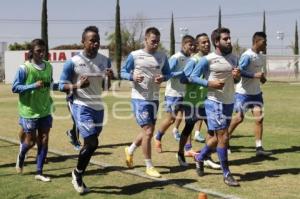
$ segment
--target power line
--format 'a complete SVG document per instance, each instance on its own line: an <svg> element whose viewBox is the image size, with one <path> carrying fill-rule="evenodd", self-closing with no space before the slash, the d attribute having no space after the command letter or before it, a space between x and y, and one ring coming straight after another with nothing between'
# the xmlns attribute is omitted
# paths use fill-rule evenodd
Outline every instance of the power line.
<svg viewBox="0 0 300 199"><path fill-rule="evenodd" d="M48 19L48 23L59 24L63 24L67 23L72 24L78 24L90 22L95 23L110 23L116 21L113 19ZM191 21L215 19L219 16L217 15L205 15L201 16L192 16L175 17L173 18L177 21ZM169 22L171 18L167 17L154 17L154 18L132 19L126 18L128 19L121 19L122 22L133 23L140 21L140 20L148 22L165 22L165 21ZM40 19L26 19L6 18L2 18L1 20L0 18L0 23L40 23ZM263 12L259 12L255 11L257 12L236 13L232 14L223 14L221 18L252 17L261 16ZM266 15L269 16L281 15L286 14L298 13L300 12L300 8L296 8L294 9L288 9L280 10L266 11Z"/></svg>

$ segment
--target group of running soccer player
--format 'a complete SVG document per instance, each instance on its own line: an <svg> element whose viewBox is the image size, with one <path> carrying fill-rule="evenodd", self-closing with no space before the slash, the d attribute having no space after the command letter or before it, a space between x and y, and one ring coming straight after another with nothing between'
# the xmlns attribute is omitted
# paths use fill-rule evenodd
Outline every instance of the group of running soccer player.
<svg viewBox="0 0 300 199"><path fill-rule="evenodd" d="M255 119L256 157L269 156L272 152L265 151L262 146L263 122L263 99L260 85L267 81L262 69L265 63L264 56L260 53L266 50L266 35L262 32L255 32L252 38L252 47L242 54L240 59L232 53L230 30L226 28L218 28L211 33L211 41L206 33L197 34L196 38L189 35L182 36L181 50L173 55L168 59L166 55L158 50L160 39L160 31L153 26L145 30L144 48L131 52L128 56L121 69L121 78L132 82L131 101L135 118L141 129L130 146L125 147L126 164L130 168L134 168L133 155L136 149L141 145L146 167L146 174L152 177L162 177L159 172L153 165L151 157L151 145L155 127L159 101L159 92L161 83L167 80L165 92L165 118L161 123L155 136L155 148L158 153L163 152L162 139L168 128L177 120L184 118L185 124L181 134L178 133L178 124L173 131L175 137L179 142L178 151L176 155L179 165L183 167L189 166L184 157L190 156L194 158L198 176L204 176L204 166L216 169L222 169L224 182L230 186L239 186L230 171L228 162L229 140L235 128L243 121L246 111L250 109ZM89 26L84 29L82 36L83 51L65 62L59 84L54 84L52 78L52 67L50 63L44 60L46 45L42 39L34 39L31 43L28 60L19 67L12 87L12 91L19 94L19 122L21 126L20 139L20 151L17 156L16 169L18 173L22 173L27 152L37 143L37 174L34 178L48 183L51 179L43 174L43 166L47 155L49 134L52 123L52 115L53 103L50 93L50 89L59 90L67 93L68 106L74 123L73 128L66 133L71 138L71 142L79 152L77 164L72 173L72 183L75 190L81 194L90 191L83 181L84 174L91 158L98 146L98 137L102 131L104 114L103 103L101 97L103 79L113 76L110 59L98 53L100 45L100 38L98 28L94 26ZM200 150L193 151L191 141L191 134L196 123L204 121L207 126L207 134L205 139L197 139L206 145ZM213 161L211 157L211 152L218 152L219 164ZM82 147L78 137L78 132L83 139ZM211 42L216 50L211 53ZM232 119L232 114L235 109L236 113ZM194 138L200 137L198 132Z"/></svg>

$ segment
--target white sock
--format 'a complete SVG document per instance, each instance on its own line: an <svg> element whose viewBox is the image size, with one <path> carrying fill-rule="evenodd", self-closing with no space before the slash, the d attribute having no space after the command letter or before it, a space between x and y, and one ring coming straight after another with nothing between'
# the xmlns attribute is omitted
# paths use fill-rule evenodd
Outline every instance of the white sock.
<svg viewBox="0 0 300 199"><path fill-rule="evenodd" d="M199 136L200 132L201 131L196 130L195 133L194 137L195 137Z"/></svg>
<svg viewBox="0 0 300 199"><path fill-rule="evenodd" d="M152 160L150 159L145 159L145 163L147 168L149 168L153 167Z"/></svg>
<svg viewBox="0 0 300 199"><path fill-rule="evenodd" d="M137 147L138 146L134 143L132 143L129 147L128 152L131 156L135 150Z"/></svg>
<svg viewBox="0 0 300 199"><path fill-rule="evenodd" d="M175 134L179 131L178 130L175 126L172 131L173 134Z"/></svg>
<svg viewBox="0 0 300 199"><path fill-rule="evenodd" d="M262 147L262 140L258 140L254 141L256 142L256 149L258 147Z"/></svg>

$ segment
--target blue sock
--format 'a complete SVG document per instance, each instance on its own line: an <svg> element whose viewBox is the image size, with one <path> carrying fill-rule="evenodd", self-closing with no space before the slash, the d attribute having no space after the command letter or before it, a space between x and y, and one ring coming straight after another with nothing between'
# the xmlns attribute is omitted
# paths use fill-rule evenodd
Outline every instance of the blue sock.
<svg viewBox="0 0 300 199"><path fill-rule="evenodd" d="M218 148L216 149L217 151L221 166L223 171L223 175L226 176L230 173L228 162L228 160L227 147L223 148L216 147Z"/></svg>
<svg viewBox="0 0 300 199"><path fill-rule="evenodd" d="M196 161L204 161L205 157L209 154L211 153L211 149L207 146L209 145L205 145L204 148L201 149L200 153L195 156Z"/></svg>
<svg viewBox="0 0 300 199"><path fill-rule="evenodd" d="M37 162L37 174L42 175L42 172L45 159L47 155L48 149L48 147L42 146L40 146L39 148L38 146Z"/></svg>
<svg viewBox="0 0 300 199"><path fill-rule="evenodd" d="M161 141L162 137L163 137L164 133L162 133L159 131L158 131L155 137L155 139Z"/></svg>
<svg viewBox="0 0 300 199"><path fill-rule="evenodd" d="M27 144L23 142L21 145L21 150L19 154L19 161L20 165L24 165L25 156L29 149L28 145Z"/></svg>
<svg viewBox="0 0 300 199"><path fill-rule="evenodd" d="M192 148L192 144L187 144L184 146L184 150L187 151L191 150Z"/></svg>

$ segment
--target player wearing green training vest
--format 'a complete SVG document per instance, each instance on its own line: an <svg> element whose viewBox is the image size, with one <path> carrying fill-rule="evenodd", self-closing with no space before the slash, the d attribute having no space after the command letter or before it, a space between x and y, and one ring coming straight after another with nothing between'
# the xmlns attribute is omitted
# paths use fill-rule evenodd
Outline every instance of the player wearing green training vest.
<svg viewBox="0 0 300 199"><path fill-rule="evenodd" d="M35 84L37 80L43 81L43 86L39 89L34 89L29 92L24 92L19 95L19 100L18 107L20 116L24 118L41 118L46 116L51 113L52 99L50 96L50 86L52 74L52 67L49 62L43 60L42 64L46 67L42 70L37 69L33 63L27 61L24 63L26 74L26 78L25 85L30 85Z"/></svg>
<svg viewBox="0 0 300 199"><path fill-rule="evenodd" d="M196 122L201 119L206 122L206 115L204 107L204 101L207 95L207 88L200 86L196 84L189 83L189 77L193 70L195 65L197 64L201 57L207 55L210 51L210 42L207 34L204 33L197 35L196 40L198 53L193 56L187 64L184 69L184 73L186 77L185 84L186 82L186 92L184 98L184 105L185 119L186 123L181 135L179 145L178 156L177 154L179 165L185 165L184 146L187 140L193 129ZM211 158L209 153L207 158L204 160L204 164L209 167L215 169L220 169L220 165L216 164ZM208 131L207 143L208 142L216 143L215 138L212 132Z"/></svg>
<svg viewBox="0 0 300 199"><path fill-rule="evenodd" d="M43 166L48 150L48 141L50 129L52 126L52 118L51 114L52 108L52 100L50 94L50 87L52 80L52 67L49 62L43 60L46 52L46 45L44 41L40 39L34 39L31 43L30 49L28 55L29 60L19 67L12 87L12 91L19 94L19 99L18 108L20 117L19 122L25 134L25 138L21 145L20 152L17 157L16 167L17 173L22 173L23 171L24 162L26 153L37 143L37 147L38 151L37 156L37 174L34 179L49 183L50 178L43 175Z"/></svg>

